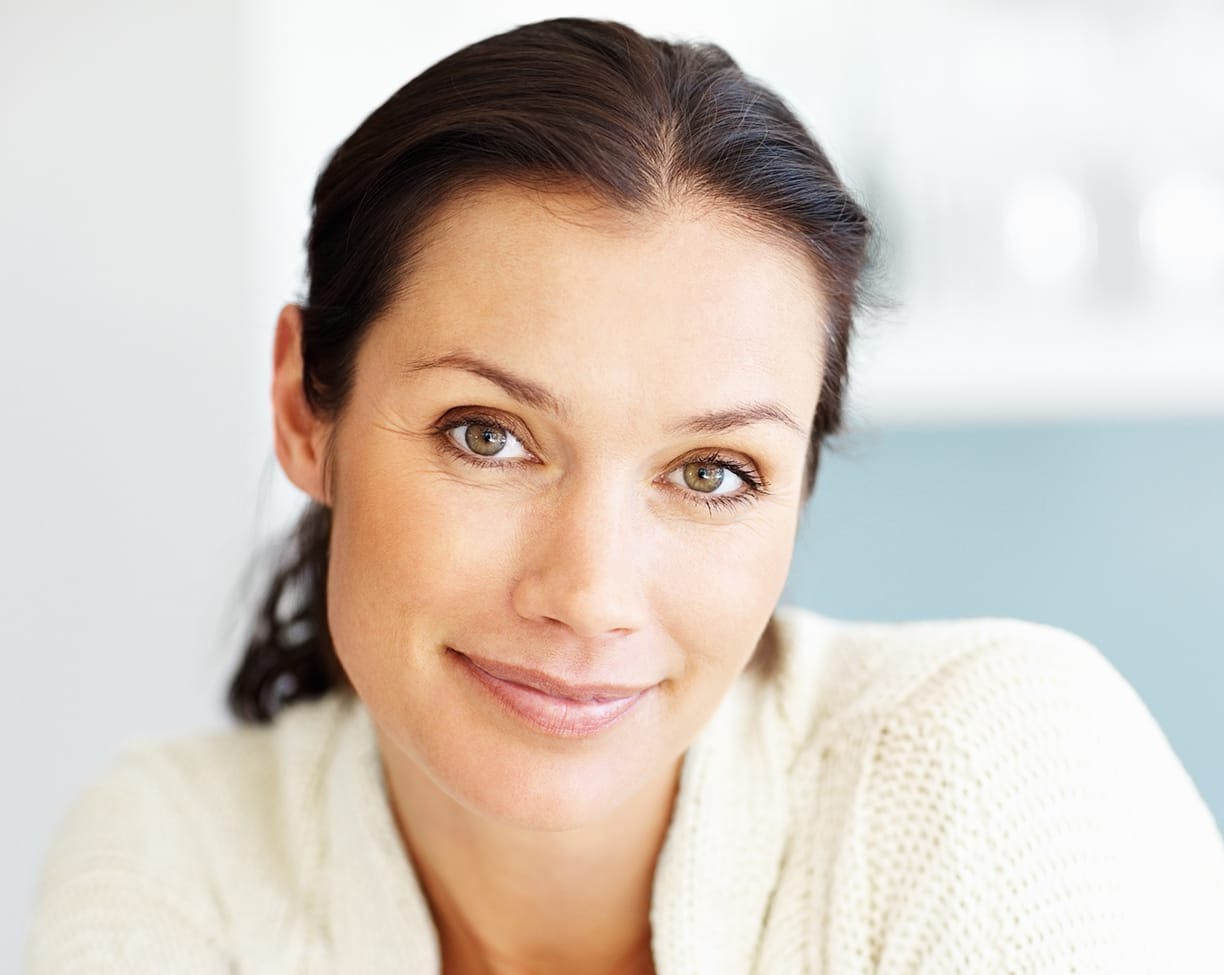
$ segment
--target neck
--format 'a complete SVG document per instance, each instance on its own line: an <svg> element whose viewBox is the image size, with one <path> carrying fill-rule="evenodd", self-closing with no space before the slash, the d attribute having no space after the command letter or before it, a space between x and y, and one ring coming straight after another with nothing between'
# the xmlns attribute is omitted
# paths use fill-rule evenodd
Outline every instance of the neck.
<svg viewBox="0 0 1224 975"><path fill-rule="evenodd" d="M447 975L547 975L564 972L652 973L649 914L655 865L667 831L679 776L679 763L600 820L567 830L537 830L496 821L462 805L441 790L411 760L386 760L394 745L380 740L388 789L398 827L434 916Z"/></svg>

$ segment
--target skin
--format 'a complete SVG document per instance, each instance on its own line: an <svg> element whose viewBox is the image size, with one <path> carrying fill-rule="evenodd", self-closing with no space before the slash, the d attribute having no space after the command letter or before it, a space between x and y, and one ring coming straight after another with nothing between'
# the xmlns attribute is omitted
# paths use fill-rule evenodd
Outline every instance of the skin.
<svg viewBox="0 0 1224 975"><path fill-rule="evenodd" d="M579 194L494 185L447 204L432 224L403 292L370 329L359 352L351 398L335 423L314 416L301 394L300 312L288 305L277 324L273 389L277 456L290 481L334 510L327 610L338 654L374 721L393 811L435 917L447 972L649 972L649 888L673 804L683 754L749 660L780 596L796 538L807 438L821 382L821 290L815 269L790 244L709 201L683 199L632 217ZM647 688L619 722L587 736L554 736L509 711L478 681L454 651L539 670L572 683L608 682ZM543 403L458 364L421 366L457 354L529 381L549 398ZM684 420L762 403L793 421L741 417L725 429L685 430ZM707 486L721 473L714 496L689 486L685 464L703 459ZM472 455L468 434L507 438L497 456ZM735 468L759 478L765 490L753 494Z"/></svg>

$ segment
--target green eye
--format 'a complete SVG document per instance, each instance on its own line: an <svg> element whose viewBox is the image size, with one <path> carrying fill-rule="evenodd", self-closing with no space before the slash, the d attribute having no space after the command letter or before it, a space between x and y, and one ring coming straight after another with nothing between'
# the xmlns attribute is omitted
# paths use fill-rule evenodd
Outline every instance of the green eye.
<svg viewBox="0 0 1224 975"><path fill-rule="evenodd" d="M684 465L683 470L683 478L687 486L695 491L703 493L715 493L723 483L726 473L726 469L720 465L703 462L692 462Z"/></svg>
<svg viewBox="0 0 1224 975"><path fill-rule="evenodd" d="M464 431L464 440L469 449L482 456L493 456L499 453L505 448L508 438L507 432L503 429L498 427L480 424L467 424Z"/></svg>

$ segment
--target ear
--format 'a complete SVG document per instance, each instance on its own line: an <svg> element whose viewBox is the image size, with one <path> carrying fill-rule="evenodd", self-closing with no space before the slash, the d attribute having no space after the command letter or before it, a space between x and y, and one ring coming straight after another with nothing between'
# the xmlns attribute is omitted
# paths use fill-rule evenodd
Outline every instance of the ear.
<svg viewBox="0 0 1224 975"><path fill-rule="evenodd" d="M302 319L301 308L291 303L281 310L277 323L273 355L272 403L276 454L282 469L292 483L320 503L328 504L328 493L324 473L324 449L331 424L317 417L306 400L303 385L303 364L301 352Z"/></svg>

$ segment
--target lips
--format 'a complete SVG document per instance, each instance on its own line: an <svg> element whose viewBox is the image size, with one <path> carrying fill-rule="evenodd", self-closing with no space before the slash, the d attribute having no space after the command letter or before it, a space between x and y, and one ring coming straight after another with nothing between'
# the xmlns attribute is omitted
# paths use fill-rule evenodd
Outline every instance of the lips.
<svg viewBox="0 0 1224 975"><path fill-rule="evenodd" d="M573 683L543 672L469 655L450 649L450 653L467 674L496 701L516 717L546 734L558 737L588 737L608 728L626 716L655 685L631 685L612 683Z"/></svg>
<svg viewBox="0 0 1224 975"><path fill-rule="evenodd" d="M583 703L630 698L646 689L649 685L629 685L610 683L572 683L540 671L499 662L470 654L463 654L472 664L491 676L500 680L518 684L555 697Z"/></svg>

